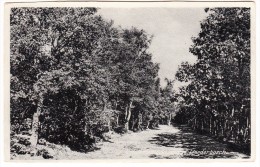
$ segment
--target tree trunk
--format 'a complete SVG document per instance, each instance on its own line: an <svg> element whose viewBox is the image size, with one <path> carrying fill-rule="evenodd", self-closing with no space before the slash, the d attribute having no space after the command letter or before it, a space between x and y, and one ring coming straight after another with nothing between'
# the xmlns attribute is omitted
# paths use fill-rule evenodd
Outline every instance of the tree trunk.
<svg viewBox="0 0 260 167"><path fill-rule="evenodd" d="M106 101L104 102L103 111L107 110L107 102Z"/></svg>
<svg viewBox="0 0 260 167"><path fill-rule="evenodd" d="M73 117L77 111L78 107L78 101L76 100L74 101L75 107L73 113Z"/></svg>
<svg viewBox="0 0 260 167"><path fill-rule="evenodd" d="M108 130L110 133L111 129L111 122L109 118L108 123Z"/></svg>
<svg viewBox="0 0 260 167"><path fill-rule="evenodd" d="M85 123L84 124L84 130L85 136L87 134L88 130L87 121L88 123L87 119L86 114L87 109L88 111L88 106L89 102L88 99L86 99L85 106L84 120Z"/></svg>
<svg viewBox="0 0 260 167"><path fill-rule="evenodd" d="M131 115L131 112L132 102L131 100L128 107L126 107L125 125L125 128L128 132L129 128L129 123Z"/></svg>
<svg viewBox="0 0 260 167"><path fill-rule="evenodd" d="M32 132L31 132L32 134L30 139L31 145L32 153L35 153L37 144L38 143L39 127L40 123L39 120L39 116L40 116L43 104L43 98L40 98L39 102L38 100L37 108L36 112L33 114L32 127Z"/></svg>
<svg viewBox="0 0 260 167"><path fill-rule="evenodd" d="M212 130L211 127L212 129L211 121L212 123L211 118L210 116L209 123L209 133L212 134Z"/></svg>
<svg viewBox="0 0 260 167"><path fill-rule="evenodd" d="M196 130L197 128L196 129L197 125L196 117L194 121L194 125L193 129Z"/></svg>
<svg viewBox="0 0 260 167"><path fill-rule="evenodd" d="M112 118L108 117L108 119L107 124L109 133L111 130L111 120L110 119ZM105 112L107 109L107 101L104 100L103 112Z"/></svg>
<svg viewBox="0 0 260 167"><path fill-rule="evenodd" d="M140 129L143 130L141 126L142 122L142 114L141 114L139 115L138 116L137 129L140 130Z"/></svg>
<svg viewBox="0 0 260 167"><path fill-rule="evenodd" d="M216 133L216 127L217 129L216 124L216 120L214 120L213 123L214 127L213 125L213 131L214 129L213 134L215 137Z"/></svg>
<svg viewBox="0 0 260 167"><path fill-rule="evenodd" d="M224 136L225 127L225 123L223 119L221 124L222 130L222 136Z"/></svg>
<svg viewBox="0 0 260 167"><path fill-rule="evenodd" d="M149 129L150 121L149 119L147 122L146 130L147 129Z"/></svg>
<svg viewBox="0 0 260 167"><path fill-rule="evenodd" d="M247 119L246 123L247 121L246 126L247 127L249 127L249 117L247 115L246 121Z"/></svg>
<svg viewBox="0 0 260 167"><path fill-rule="evenodd" d="M171 113L170 111L169 118L169 119L167 123L169 127L171 124Z"/></svg>
<svg viewBox="0 0 260 167"><path fill-rule="evenodd" d="M201 126L201 130L203 133L204 129L204 124L205 118L203 118Z"/></svg>
<svg viewBox="0 0 260 167"><path fill-rule="evenodd" d="M116 117L116 128L119 124L119 114L117 114Z"/></svg>
<svg viewBox="0 0 260 167"><path fill-rule="evenodd" d="M133 119L132 122L131 130L134 130L134 126L137 124L138 120L139 119Z"/></svg>

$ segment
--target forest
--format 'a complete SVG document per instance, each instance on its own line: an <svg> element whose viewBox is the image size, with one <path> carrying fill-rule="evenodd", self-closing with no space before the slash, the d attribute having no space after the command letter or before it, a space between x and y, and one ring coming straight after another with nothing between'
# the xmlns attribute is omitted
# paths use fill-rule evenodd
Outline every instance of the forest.
<svg viewBox="0 0 260 167"><path fill-rule="evenodd" d="M174 80L159 77L160 64L153 62L153 56L149 49L153 36L144 30L134 27L127 29L115 26L112 20L108 21L97 13L98 8L12 8L10 18L10 106L11 140L10 147L11 154L28 154L32 156L41 155L50 158L39 150L38 145L48 142L60 145L67 145L70 149L80 152L86 152L93 151L97 142L108 140L106 133L111 131L121 134L131 131L135 132L158 128L159 125L186 124L198 133L206 134L223 142L228 142L250 153L250 134L251 128L250 109L250 8L218 8L204 9L208 14L207 18L201 21L201 30L197 37L192 38L193 44L190 48L190 52L197 57L196 63L182 62L176 74L171 74L179 81L189 83L177 91L173 89ZM167 86L161 86L161 80L165 80Z"/></svg>
<svg viewBox="0 0 260 167"><path fill-rule="evenodd" d="M194 130L208 134L222 141L229 142L236 148L244 151L250 153L251 129L250 84L251 84L250 65L250 9L246 8L231 8L225 9L221 8L204 9L210 12L209 16L201 24L201 31L196 38L193 38L193 44L190 48L190 52L198 58L196 64L190 64L186 62L182 63L176 75L176 79L189 83L189 85L180 89L179 111L175 119L178 123L188 123Z"/></svg>

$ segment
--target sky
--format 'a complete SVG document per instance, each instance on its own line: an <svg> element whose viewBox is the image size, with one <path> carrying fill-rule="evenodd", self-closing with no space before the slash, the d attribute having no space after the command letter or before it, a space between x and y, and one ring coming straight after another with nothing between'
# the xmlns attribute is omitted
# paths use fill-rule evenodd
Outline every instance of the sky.
<svg viewBox="0 0 260 167"><path fill-rule="evenodd" d="M159 76L161 79L161 85L165 87L164 77L172 80L175 79L175 74L181 62L186 61L191 62L191 63L196 61L196 57L189 52L189 48L192 44L191 37L196 37L200 31L200 21L206 18L206 14L203 8L101 8L98 13L108 20L114 20L115 26L120 26L123 28L128 28L135 27L139 29L143 29L150 35L154 35L149 51L153 56L153 61L160 64ZM176 81L174 85L174 89L176 90L184 84Z"/></svg>

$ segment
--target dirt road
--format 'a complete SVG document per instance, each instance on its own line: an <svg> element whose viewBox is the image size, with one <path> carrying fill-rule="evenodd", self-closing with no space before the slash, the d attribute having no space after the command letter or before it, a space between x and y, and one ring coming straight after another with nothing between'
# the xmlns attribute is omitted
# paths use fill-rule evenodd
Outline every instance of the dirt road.
<svg viewBox="0 0 260 167"><path fill-rule="evenodd" d="M139 132L130 132L121 136L117 134L112 134L111 142L103 142L98 145L100 149L86 154L80 153L70 154L65 158L74 159L130 159L128 158L137 159L147 159L151 158L156 159L167 159L190 158L249 158L247 155L232 151L224 144L218 142L206 136L193 133L192 131L187 130L187 127L185 131L185 126L180 128L180 127L161 125L159 129L153 130L147 130Z"/></svg>
<svg viewBox="0 0 260 167"><path fill-rule="evenodd" d="M68 146L53 145L53 147L43 147L46 149L53 155L53 159L60 160L69 160L69 159L73 160L104 159L171 159L194 158L198 159L211 158L233 158L231 159L249 158L247 155L230 150L226 144L220 143L211 138L204 135L200 135L195 133L185 126L173 126L161 125L158 129L148 130L137 132L132 132L130 131L126 134L121 135L114 133L111 134L111 138L109 142L99 142L97 146L98 150L86 153L82 153L74 151L67 147ZM36 156L32 157L27 154L13 157L13 159L21 160L32 159L43 159L43 156Z"/></svg>

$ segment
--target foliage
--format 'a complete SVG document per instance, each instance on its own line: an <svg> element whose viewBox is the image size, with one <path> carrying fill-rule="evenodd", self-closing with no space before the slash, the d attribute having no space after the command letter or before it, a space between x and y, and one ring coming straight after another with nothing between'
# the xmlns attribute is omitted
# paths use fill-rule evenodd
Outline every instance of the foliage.
<svg viewBox="0 0 260 167"><path fill-rule="evenodd" d="M176 78L181 81L189 82L188 86L180 90L179 97L179 106L180 110L175 120L184 123L189 123L195 129L217 137L222 140L227 141L241 145L247 145L250 149L250 71L250 9L246 8L214 8L205 10L210 13L207 18L201 22L201 30L198 37L192 39L194 44L190 47L190 52L197 57L197 62L194 64L183 62L176 74Z"/></svg>
<svg viewBox="0 0 260 167"><path fill-rule="evenodd" d="M126 128L122 131L140 129L144 126L149 127L149 122L158 122L159 110L165 110L159 105L171 105L171 101L157 103L160 96L160 84L158 78L159 65L152 62L152 54L147 51L153 38L144 31L136 28L126 29L115 27L112 21L107 21L97 14L95 8L12 8L10 21L11 29L11 57L10 61L11 67L11 113L12 135L19 134L26 130L30 138L32 148L43 138L50 142L67 145L71 148L78 151L87 151L92 149L97 141L104 138L103 133L115 129ZM22 123L29 119L29 124ZM166 93L163 98L168 99Z"/></svg>

